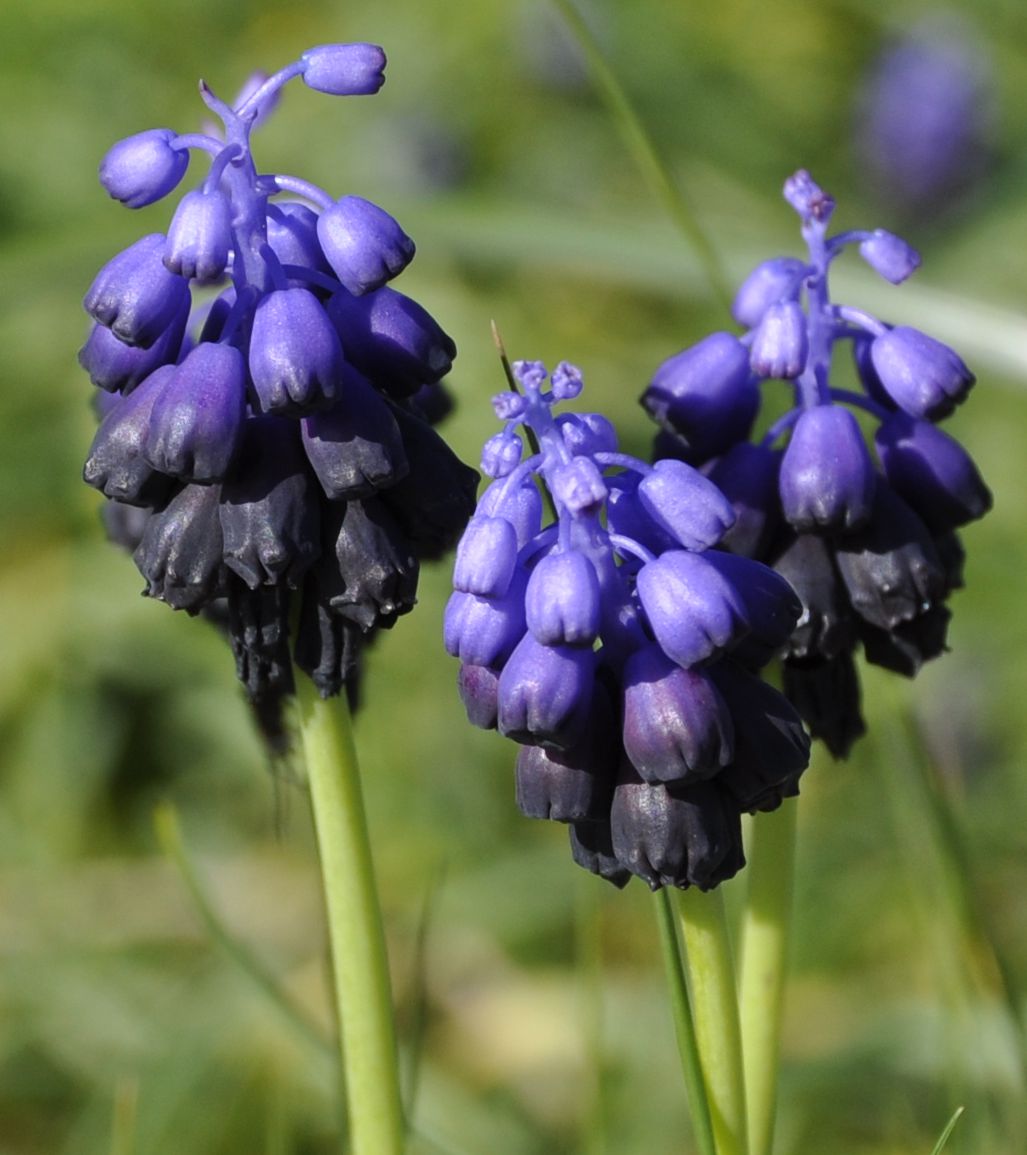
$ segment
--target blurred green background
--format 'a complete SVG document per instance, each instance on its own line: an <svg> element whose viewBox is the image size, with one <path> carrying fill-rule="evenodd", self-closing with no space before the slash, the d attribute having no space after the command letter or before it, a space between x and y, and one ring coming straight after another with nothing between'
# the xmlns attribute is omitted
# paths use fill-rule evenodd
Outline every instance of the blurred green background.
<svg viewBox="0 0 1027 1155"><path fill-rule="evenodd" d="M273 774L252 731L225 646L207 626L143 598L132 562L102 541L97 498L79 479L92 428L88 382L74 359L87 329L79 302L97 267L143 232L166 227L166 202L131 216L96 183L97 161L117 138L159 124L190 132L202 121L198 77L228 98L255 68L274 70L317 42L368 39L387 47L389 83L374 100L335 101L294 84L256 142L260 164L381 202L417 240L420 254L399 287L429 307L460 345L447 436L471 462L494 423L486 399L503 385L488 326L496 319L512 357L574 360L586 371L586 403L617 420L625 447L644 454L651 432L636 398L657 363L729 319L689 248L646 185L553 8L539 0L393 0L116 3L112 0L6 0L0 15L0 1032L0 1154L309 1155L335 1150L338 1122L328 1035L324 933L306 797L286 767ZM762 257L799 251L795 218L779 196L784 177L803 166L838 197L838 227L894 227L924 251L924 269L896 290L846 258L836 272L835 295L955 344L980 377L974 395L947 426L971 449L995 493L995 512L967 530L967 589L955 596L950 652L912 684L866 676L869 734L845 765L818 751L803 790L794 970L788 993L780 1155L928 1153L955 1107L966 1105L948 1151L1010 1155L1027 1149L1021 988L1027 980L1027 647L1024 437L1027 427L1027 9L1017 0L968 0L951 8L984 62L994 125L986 163L972 191L938 214L912 214L885 200L854 145L860 82L885 44L932 8L904 0L720 0L719 4L590 0L587 20L733 279ZM520 818L513 803L511 746L464 725L452 663L438 641L449 566L424 573L420 608L372 651L358 730L406 1057L416 1086L415 1151L482 1155L668 1155L691 1150L650 898L637 882L618 893L572 866L563 829ZM156 806L173 806L189 861L233 939L303 1014L302 1025L213 936L153 829ZM726 888L737 905L745 875Z"/></svg>

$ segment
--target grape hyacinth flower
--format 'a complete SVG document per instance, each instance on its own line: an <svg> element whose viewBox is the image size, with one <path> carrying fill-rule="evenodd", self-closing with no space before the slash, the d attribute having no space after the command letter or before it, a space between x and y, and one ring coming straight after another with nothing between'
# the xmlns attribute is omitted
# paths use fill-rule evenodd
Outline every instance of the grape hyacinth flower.
<svg viewBox="0 0 1027 1155"><path fill-rule="evenodd" d="M524 814L568 823L576 862L620 886L637 874L654 890L664 886L713 888L744 865L740 821L742 812L773 809L796 791L808 758L808 741L798 716L783 696L759 679L759 668L790 635L802 607L787 582L766 565L715 548L736 519L731 505L713 483L682 461L666 460L650 465L618 451L615 430L599 413L553 414L556 404L579 396L582 374L563 362L549 375L540 362L520 361L512 369L520 389L495 396L492 406L505 427L485 444L481 469L492 478L457 548L453 592L445 612L445 646L461 662L458 685L470 721L518 741L515 795ZM519 426L539 449L525 458ZM546 493L556 516L544 525L542 492Z"/></svg>
<svg viewBox="0 0 1027 1155"><path fill-rule="evenodd" d="M106 521L114 538L132 549L150 596L191 614L202 613L225 625L247 693L274 733L280 698L291 690L293 660L308 673L325 697L354 686L359 652L374 632L414 606L419 562L452 546L472 510L478 474L458 461L425 418L455 355L454 344L424 308L389 285L414 256L414 244L388 212L360 196L333 197L303 179L260 171L251 152L251 131L277 104L283 84L296 77L316 91L339 95L372 95L383 84L384 53L374 44L346 44L315 47L272 76L249 84L232 107L201 83L201 97L223 128L181 135L165 128L144 131L113 145L100 166L100 181L112 197L136 209L171 193L185 177L192 152L208 153L211 165L201 184L181 198L166 233L150 233L117 255L98 273L83 302L94 323L79 360L101 392L101 422L85 465L85 479L111 499ZM290 614L296 601L297 634L290 642Z"/></svg>
<svg viewBox="0 0 1027 1155"><path fill-rule="evenodd" d="M743 336L720 332L671 357L656 372L641 402L662 427L660 453L689 462L724 490L736 517L720 544L729 552L769 563L790 582L802 600L802 617L782 648L784 689L811 729L840 758L864 730L854 652L861 643L867 661L909 676L945 649L949 594L960 586L963 550L955 530L988 511L992 498L969 454L937 425L965 399L975 379L954 350L911 326L890 326L861 310L831 302L828 283L831 263L850 245L883 279L898 285L919 267L920 256L901 238L882 229L827 234L835 203L803 170L785 182L784 197L800 217L808 259L782 257L763 262L743 281L733 304L734 318L748 330ZM749 440L760 405L760 387L774 378L790 385L793 404L760 438ZM833 355L841 342L850 346L860 390L833 387ZM863 431L873 425L873 454Z"/></svg>

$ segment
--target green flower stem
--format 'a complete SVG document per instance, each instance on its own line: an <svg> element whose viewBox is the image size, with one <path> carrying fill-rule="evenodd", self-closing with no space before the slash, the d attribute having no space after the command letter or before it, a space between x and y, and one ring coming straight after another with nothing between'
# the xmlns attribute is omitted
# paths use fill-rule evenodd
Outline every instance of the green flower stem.
<svg viewBox="0 0 1027 1155"><path fill-rule="evenodd" d="M747 1155L748 1147L745 1090L737 996L730 937L722 895L719 889L703 892L693 887L679 893L679 910L699 1053L701 1057L717 1155Z"/></svg>
<svg viewBox="0 0 1027 1155"><path fill-rule="evenodd" d="M754 819L748 869L749 886L744 913L739 986L739 997L749 1135L751 1155L769 1155L772 1151L780 1057L780 1042L791 915L797 820L797 800L789 800L775 812L757 815Z"/></svg>
<svg viewBox="0 0 1027 1155"><path fill-rule="evenodd" d="M674 1019L677 1043L696 1142L701 1155L717 1155L706 1089L684 971L684 967L671 897L667 889L662 887L655 895L657 918Z"/></svg>
<svg viewBox="0 0 1027 1155"><path fill-rule="evenodd" d="M343 694L324 702L308 679L299 676L297 690L301 731L322 871L350 1131L349 1155L401 1155L404 1149L404 1125L387 958L356 755L348 709Z"/></svg>

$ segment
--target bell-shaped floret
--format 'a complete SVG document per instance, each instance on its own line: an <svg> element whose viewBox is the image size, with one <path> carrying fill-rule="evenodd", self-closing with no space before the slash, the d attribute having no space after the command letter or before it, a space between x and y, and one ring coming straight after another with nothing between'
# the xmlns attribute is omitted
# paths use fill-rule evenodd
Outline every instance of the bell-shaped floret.
<svg viewBox="0 0 1027 1155"><path fill-rule="evenodd" d="M748 665L757 668L766 664L789 639L803 611L803 605L798 595L785 578L768 566L758 561L719 550L709 550L703 556L734 588L740 598L750 630L734 656Z"/></svg>
<svg viewBox="0 0 1027 1155"><path fill-rule="evenodd" d="M585 516L595 514L601 509L608 495L608 489L599 468L590 458L577 457L568 462L556 465L546 478L552 496L558 508L567 510L572 516Z"/></svg>
<svg viewBox="0 0 1027 1155"><path fill-rule="evenodd" d="M604 879L619 888L623 888L631 879L631 872L620 863L614 854L609 819L604 817L573 823L569 826L569 837L572 857L575 863L591 873Z"/></svg>
<svg viewBox="0 0 1027 1155"><path fill-rule="evenodd" d="M484 443L479 464L483 474L497 480L507 477L519 465L523 452L523 442L513 431L504 430L491 437Z"/></svg>
<svg viewBox="0 0 1027 1155"><path fill-rule="evenodd" d="M781 520L778 492L778 475L781 453L762 444L742 441L735 444L712 464L707 475L733 506L735 522L726 532L719 543L720 548L748 557L763 557L776 532Z"/></svg>
<svg viewBox="0 0 1027 1155"><path fill-rule="evenodd" d="M100 182L110 196L131 208L141 208L162 198L176 187L184 175L189 163L189 150L175 148L172 143L178 135L172 129L150 129L119 141L108 151L101 162L99 172Z"/></svg>
<svg viewBox="0 0 1027 1155"><path fill-rule="evenodd" d="M303 444L308 458L327 497L332 500L350 500L362 497L394 484L407 474L409 466L398 424L388 404L363 376L344 363L339 385L339 395L331 408L307 415L301 422Z"/></svg>
<svg viewBox="0 0 1027 1155"><path fill-rule="evenodd" d="M716 777L737 801L738 806L745 811L774 809L784 797L792 796L798 792L798 779L809 763L810 741L797 712L781 693L731 660L726 660L711 667L710 676L717 686L731 714L735 729L735 750L733 762Z"/></svg>
<svg viewBox="0 0 1027 1155"><path fill-rule="evenodd" d="M144 592L149 596L164 601L173 608L195 613L223 593L224 569L222 558L222 535L218 512L221 488L216 485L186 485L164 509L150 518L141 541L134 554L134 559L148 586Z"/></svg>
<svg viewBox="0 0 1027 1155"><path fill-rule="evenodd" d="M519 569L505 595L500 598L485 598L455 590L445 608L443 625L444 643L447 652L466 664L501 669L526 631L524 601L526 578Z"/></svg>
<svg viewBox="0 0 1027 1155"><path fill-rule="evenodd" d="M625 472L612 478L606 507L607 527L610 534L630 539L655 555L680 546L670 533L651 516L642 505L638 497L638 484L641 479L637 475Z"/></svg>
<svg viewBox="0 0 1027 1155"><path fill-rule="evenodd" d="M542 517L542 497L534 480L529 474L516 484L506 485L500 480L489 485L478 502L478 514L503 518L514 526L518 550L540 533Z"/></svg>
<svg viewBox="0 0 1027 1155"><path fill-rule="evenodd" d="M685 549L700 551L717 544L736 519L732 505L712 482L686 463L672 459L656 461L651 472L638 485L638 498L645 511Z"/></svg>
<svg viewBox="0 0 1027 1155"><path fill-rule="evenodd" d="M834 563L831 548L822 537L812 534L791 535L781 547L773 562L775 570L785 578L802 602L802 614L790 637L786 657L802 661L831 659L855 645L854 623L845 590Z"/></svg>
<svg viewBox="0 0 1027 1155"><path fill-rule="evenodd" d="M646 563L637 574L637 592L654 637L668 656L685 668L707 661L740 641L749 628L743 601L732 583L701 554L674 550Z"/></svg>
<svg viewBox="0 0 1027 1155"><path fill-rule="evenodd" d="M882 229L877 229L859 244L859 251L864 260L883 278L894 284L899 284L910 276L921 264L920 254L903 239L894 234Z"/></svg>
<svg viewBox="0 0 1027 1155"><path fill-rule="evenodd" d="M592 646L600 632L601 598L599 580L592 562L583 554L575 550L550 553L537 562L528 580L525 605L527 626L542 645Z"/></svg>
<svg viewBox="0 0 1027 1155"><path fill-rule="evenodd" d="M345 346L347 360L368 376L378 387L395 396L408 396L423 384L437 381L450 371L456 352L456 345L426 310L414 300L388 287L360 296L344 291L334 293L326 306Z"/></svg>
<svg viewBox="0 0 1027 1155"><path fill-rule="evenodd" d="M628 776L615 789L610 818L612 846L617 859L654 891L666 885L681 888L694 885L705 891L733 876L744 864L739 811L714 782L669 788L661 784L649 784Z"/></svg>
<svg viewBox="0 0 1027 1155"><path fill-rule="evenodd" d="M872 364L883 387L899 407L914 417L938 420L950 414L958 403L963 401L975 381L975 377L955 352L946 345L912 327L898 326L874 339L870 349Z"/></svg>
<svg viewBox="0 0 1027 1155"><path fill-rule="evenodd" d="M385 54L381 47L368 43L323 44L304 52L301 57L302 79L308 87L321 92L334 95L371 95L378 92L384 82Z"/></svg>
<svg viewBox="0 0 1027 1155"><path fill-rule="evenodd" d="M758 325L769 307L783 300L795 300L801 283L808 270L807 264L796 258L779 257L767 260L756 266L742 283L735 296L731 311L735 320L746 328L753 328Z"/></svg>
<svg viewBox="0 0 1027 1155"><path fill-rule="evenodd" d="M364 645L364 634L355 624L333 612L321 596L322 590L315 571L310 570L304 582L293 656L297 666L309 675L323 698L334 696L345 687L351 710L356 706L360 675L360 659Z"/></svg>
<svg viewBox="0 0 1027 1155"><path fill-rule="evenodd" d="M458 691L469 721L472 725L484 729L496 729L498 714L498 671L487 667L462 663L459 668L458 677Z"/></svg>
<svg viewBox="0 0 1027 1155"><path fill-rule="evenodd" d="M816 405L803 411L794 427L780 465L779 486L784 517L796 529L802 531L841 531L854 529L865 523L869 515L876 482L876 474L861 429L852 414L840 405Z"/></svg>
<svg viewBox="0 0 1027 1155"><path fill-rule="evenodd" d="M768 306L755 330L750 351L750 362L753 372L761 377L787 379L798 377L805 367L809 350L806 316L798 302L793 300L786 300Z"/></svg>
<svg viewBox="0 0 1027 1155"><path fill-rule="evenodd" d="M556 418L556 424L560 431L565 445L572 455L593 456L598 453L607 452L616 452L618 446L616 432L611 422L599 413L581 413L579 414L562 414Z"/></svg>
<svg viewBox="0 0 1027 1155"><path fill-rule="evenodd" d="M260 705L280 706L282 698L294 690L293 668L289 645L289 589L280 585L264 586L252 590L230 573L226 582L226 595L228 611L228 634L236 664L236 675L245 688L250 702Z"/></svg>
<svg viewBox="0 0 1027 1155"><path fill-rule="evenodd" d="M270 291L260 301L255 309L249 352L249 369L259 407L263 412L286 413L297 415L328 407L335 398L343 373L343 355L340 340L321 303L310 290L300 287Z"/></svg>
<svg viewBox="0 0 1027 1155"><path fill-rule="evenodd" d="M940 656L947 649L947 632L952 613L945 604L935 604L925 611L887 631L861 622L860 635L867 661L911 679L918 673L924 662Z"/></svg>
<svg viewBox="0 0 1027 1155"><path fill-rule="evenodd" d="M992 496L971 457L956 440L930 423L912 418L904 413L895 413L880 424L875 436L877 451L886 477L892 488L914 508L932 531L938 532L957 527L982 516L991 508Z"/></svg>
<svg viewBox="0 0 1027 1155"><path fill-rule="evenodd" d="M153 373L129 395L115 400L115 404L105 415L96 433L83 470L84 480L111 498L121 502L144 506L160 504L169 492L171 480L155 470L143 454L153 406L174 371L173 366L164 366Z"/></svg>
<svg viewBox="0 0 1027 1155"><path fill-rule="evenodd" d="M361 295L379 288L403 271L415 255L415 245L391 215L373 203L357 196L346 196L321 212L318 220L317 231L322 250L344 288L352 294Z"/></svg>
<svg viewBox="0 0 1027 1155"><path fill-rule="evenodd" d="M128 393L157 369L175 362L180 352L187 319L187 311L182 311L171 325L146 349L127 345L116 337L110 329L101 324L94 324L86 341L78 355L79 363L88 374L93 384L109 392Z"/></svg>
<svg viewBox="0 0 1027 1155"><path fill-rule="evenodd" d="M146 459L161 472L190 481L205 482L220 480L226 475L235 457L245 416L245 364L239 349L225 344L202 343L195 347L173 371L153 406L145 446Z"/></svg>
<svg viewBox="0 0 1027 1155"><path fill-rule="evenodd" d="M909 506L883 480L878 486L870 521L861 531L838 539L835 551L838 568L855 611L870 624L889 630L923 612L946 595L946 574L927 528Z"/></svg>
<svg viewBox="0 0 1027 1155"><path fill-rule="evenodd" d="M250 588L282 582L295 589L320 552L320 507L294 422L290 419L263 415L249 418L244 423L238 461L229 479L223 483L220 517L224 541L224 561Z"/></svg>
<svg viewBox="0 0 1027 1155"><path fill-rule="evenodd" d="M650 783L702 780L715 773L733 758L733 728L730 716L717 690L707 676L697 670L685 670L669 659L659 646L651 644L635 652L625 664L623 676L624 695L623 744L628 757L642 779Z"/></svg>
<svg viewBox="0 0 1027 1155"><path fill-rule="evenodd" d="M163 260L165 265L172 273L206 282L216 280L224 273L232 246L231 207L225 195L216 189L209 192L197 189L187 193L180 201L169 227Z"/></svg>
<svg viewBox="0 0 1027 1155"><path fill-rule="evenodd" d="M751 374L748 351L732 333L718 331L662 363L642 396L641 404L660 426L677 434L686 444L690 460L703 460L722 452L732 444L747 437L760 404L759 390Z"/></svg>
<svg viewBox="0 0 1027 1155"><path fill-rule="evenodd" d="M782 686L785 695L797 710L808 728L812 738L822 740L834 758L845 759L854 744L867 730L861 712L861 691L852 651L847 649L833 657L801 661L784 661L782 668Z"/></svg>
<svg viewBox="0 0 1027 1155"><path fill-rule="evenodd" d="M490 516L479 513L469 521L457 547L453 583L455 589L486 598L502 597L508 591L517 563L518 546L514 526L504 518Z"/></svg>
<svg viewBox="0 0 1027 1155"><path fill-rule="evenodd" d="M326 273L329 268L320 246L317 235L318 214L308 206L300 202L286 202L269 204L267 214L267 242L282 266L294 266Z"/></svg>
<svg viewBox="0 0 1027 1155"><path fill-rule="evenodd" d="M592 701L597 657L592 648L572 646L547 646L539 643L529 631L521 639L504 665L499 680L498 730L504 735L522 743L570 748L584 737Z"/></svg>
<svg viewBox="0 0 1027 1155"><path fill-rule="evenodd" d="M183 316L188 314L191 298L186 280L168 271L163 262L166 237L162 234L149 234L115 256L98 273L84 299L84 308L99 323L111 329L117 338L129 345L147 348L153 345L164 332L174 325L182 323Z"/></svg>

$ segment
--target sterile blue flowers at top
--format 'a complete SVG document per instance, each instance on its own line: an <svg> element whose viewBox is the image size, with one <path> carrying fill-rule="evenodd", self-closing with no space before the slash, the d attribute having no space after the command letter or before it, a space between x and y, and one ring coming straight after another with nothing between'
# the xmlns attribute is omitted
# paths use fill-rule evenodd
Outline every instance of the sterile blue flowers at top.
<svg viewBox="0 0 1027 1155"><path fill-rule="evenodd" d="M967 452L936 425L962 403L975 379L954 349L910 326L890 326L864 311L831 301L828 276L832 262L850 246L883 279L898 285L919 268L920 256L905 240L883 229L828 233L836 202L802 169L787 180L783 195L800 217L808 258L776 257L758 265L739 288L731 311L745 334L715 333L668 359L655 373L641 403L661 426L660 452L688 461L721 487L733 506L736 520L721 542L725 549L770 563L791 582L803 601L802 620L784 648L784 688L813 731L837 755L844 755L864 729L853 652L860 642L868 660L910 676L945 648L949 593L961 584L962 547L954 530L989 510L992 497ZM761 435L749 441L761 406L761 388L777 380L791 388L791 406ZM859 391L836 388L834 355L843 344L850 347ZM873 456L864 433L865 424L875 427Z"/></svg>
<svg viewBox="0 0 1027 1155"><path fill-rule="evenodd" d="M621 886L634 873L651 885L714 887L743 866L740 813L774 807L793 793L808 759L808 741L799 718L782 695L760 680L758 670L790 635L802 607L787 582L766 565L715 548L736 520L732 506L715 485L686 463L669 459L652 466L618 451L616 432L598 413L553 414L556 404L577 397L583 387L580 371L563 362L549 375L540 362L521 361L512 368L520 389L495 396L492 406L505 427L485 444L481 469L492 478L457 548L454 583L444 620L446 649L461 661L459 687L470 721L518 741L517 801L525 814L569 823L575 861ZM526 459L520 427L539 448ZM547 524L543 492L555 515Z"/></svg>
<svg viewBox="0 0 1027 1155"><path fill-rule="evenodd" d="M414 244L388 212L358 195L335 198L299 177L262 171L251 153L251 132L277 104L283 85L297 77L313 90L338 95L373 95L384 82L385 53L373 44L335 44L315 47L275 74L249 83L232 107L201 83L201 97L223 128L182 135L165 128L147 130L114 144L100 166L100 181L112 197L136 209L172 193L190 168L190 152L207 153L211 164L200 185L181 197L166 233L148 234L117 255L98 273L83 302L95 322L79 359L99 389L101 422L84 468L85 479L117 504L106 516L113 537L132 548L150 595L191 613L206 612L227 626L241 677L254 701L276 701L291 688L293 658L327 695L352 682L362 641L414 605L419 561L452 546L472 510L478 474L460 463L428 423L440 379L450 370L456 346L424 308L388 285L414 257ZM290 642L289 616L293 594L300 596L298 636Z"/></svg>

